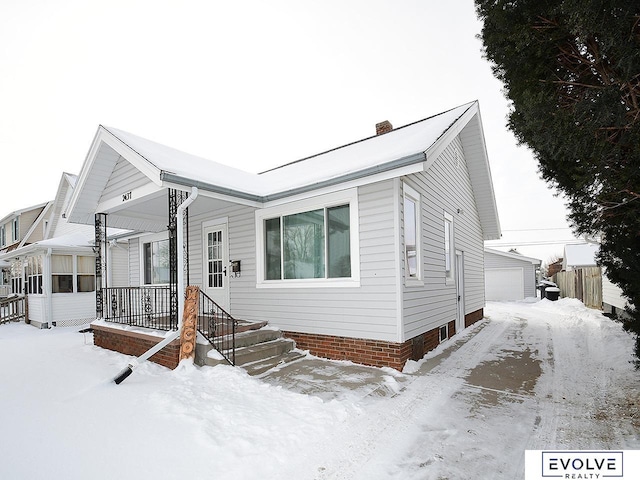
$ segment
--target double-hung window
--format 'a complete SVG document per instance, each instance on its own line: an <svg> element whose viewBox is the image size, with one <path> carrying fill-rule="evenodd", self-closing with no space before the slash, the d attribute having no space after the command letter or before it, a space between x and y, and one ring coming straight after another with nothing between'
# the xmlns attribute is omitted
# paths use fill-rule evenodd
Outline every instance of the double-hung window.
<svg viewBox="0 0 640 480"><path fill-rule="evenodd" d="M403 212L405 267L405 275L407 279L420 280L421 276L421 257L420 234L420 194L412 188L406 184L403 184Z"/></svg>
<svg viewBox="0 0 640 480"><path fill-rule="evenodd" d="M5 225L0 225L0 247L4 247L6 244L6 234Z"/></svg>
<svg viewBox="0 0 640 480"><path fill-rule="evenodd" d="M166 237L161 239L152 239L142 243L142 257L143 283L146 285L169 284L169 241Z"/></svg>
<svg viewBox="0 0 640 480"><path fill-rule="evenodd" d="M13 219L12 224L12 242L18 241L19 239L19 217L17 217Z"/></svg>
<svg viewBox="0 0 640 480"><path fill-rule="evenodd" d="M52 293L72 293L91 292L95 291L95 257L91 256L73 255L51 255L51 267L52 289Z"/></svg>
<svg viewBox="0 0 640 480"><path fill-rule="evenodd" d="M256 212L257 232L257 240L259 247L259 268L258 283L317 284L327 283L332 284L341 280L351 281L358 280L357 251L357 202L352 192L348 195L329 195L319 201L326 200L325 204L302 202L288 207L267 209Z"/></svg>
<svg viewBox="0 0 640 480"><path fill-rule="evenodd" d="M26 268L27 280L27 294L42 294L42 270L43 266L42 257L38 255L36 256L28 257L27 262Z"/></svg>
<svg viewBox="0 0 640 480"><path fill-rule="evenodd" d="M445 271L445 278L447 283L453 282L453 263L454 247L453 218L451 215L445 212L444 215L444 249Z"/></svg>

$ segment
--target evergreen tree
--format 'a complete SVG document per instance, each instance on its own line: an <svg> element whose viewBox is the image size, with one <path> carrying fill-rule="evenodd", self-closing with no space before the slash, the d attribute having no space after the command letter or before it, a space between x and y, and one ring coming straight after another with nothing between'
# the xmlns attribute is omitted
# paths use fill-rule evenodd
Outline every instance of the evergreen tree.
<svg viewBox="0 0 640 480"><path fill-rule="evenodd" d="M612 281L618 285L629 299L631 319L624 320L624 327L636 334L636 355L640 357L640 215L640 1L633 0L475 0L477 14L484 23L481 35L485 56L492 64L494 75L504 83L505 94L512 104L507 124L520 142L529 146L534 151L542 178L567 196L570 212L569 218L576 233L600 237L601 247L598 260Z"/></svg>

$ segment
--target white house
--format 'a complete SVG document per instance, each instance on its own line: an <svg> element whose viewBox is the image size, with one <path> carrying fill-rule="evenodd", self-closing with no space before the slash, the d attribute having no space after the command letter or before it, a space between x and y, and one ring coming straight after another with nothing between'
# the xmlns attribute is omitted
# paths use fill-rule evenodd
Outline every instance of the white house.
<svg viewBox="0 0 640 480"><path fill-rule="evenodd" d="M536 270L541 264L541 260L528 257L515 253L499 251L485 247L484 251L485 273L485 283L486 301L513 301L522 300L528 297L536 297Z"/></svg>
<svg viewBox="0 0 640 480"><path fill-rule="evenodd" d="M138 232L127 237L128 276L118 284L98 276L98 315L116 324L125 312L119 287L135 288L150 287L167 288L173 317L179 271L235 319L269 322L310 352L331 358L346 358L362 363L400 368L408 358L418 358L439 342L484 316L484 240L500 238L500 229L478 103L472 102L411 124L384 133L255 175L223 164L196 157L113 128L99 127L79 176L68 213L72 222L95 226L98 254L109 244L104 225ZM184 225L176 225L180 204L190 201ZM145 301L149 309L157 308L158 299ZM119 311L109 319L104 311ZM179 244L182 233L186 240L183 247Z"/></svg>
<svg viewBox="0 0 640 480"><path fill-rule="evenodd" d="M30 323L39 328L46 328L55 325L71 325L88 323L95 319L95 256L93 250L93 228L89 226L68 224L66 217L66 211L76 180L76 176L64 173L61 178L55 200L46 205L16 248L0 255L0 261L11 264L9 268L13 293L25 295L27 299ZM27 244L28 239L36 240Z"/></svg>

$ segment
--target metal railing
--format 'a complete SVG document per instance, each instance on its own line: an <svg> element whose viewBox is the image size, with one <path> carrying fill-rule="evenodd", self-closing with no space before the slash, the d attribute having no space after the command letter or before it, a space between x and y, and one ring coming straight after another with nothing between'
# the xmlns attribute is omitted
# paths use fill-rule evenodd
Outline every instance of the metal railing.
<svg viewBox="0 0 640 480"><path fill-rule="evenodd" d="M20 296L1 300L0 301L0 324L2 324L14 321L16 322L22 320L28 323L28 309L26 296Z"/></svg>
<svg viewBox="0 0 640 480"><path fill-rule="evenodd" d="M170 287L108 287L102 289L103 295L103 307L102 318L108 322L167 331L176 329L177 325L171 322L170 307ZM197 329L209 342L231 365L235 365L235 337L237 321L209 297L199 290Z"/></svg>
<svg viewBox="0 0 640 480"><path fill-rule="evenodd" d="M210 343L231 365L235 365L235 346L236 320L204 293L200 290L199 297L198 318L197 329Z"/></svg>
<svg viewBox="0 0 640 480"><path fill-rule="evenodd" d="M168 331L178 327L171 321L170 306L170 287L108 287L102 289L103 294L103 319L109 322Z"/></svg>

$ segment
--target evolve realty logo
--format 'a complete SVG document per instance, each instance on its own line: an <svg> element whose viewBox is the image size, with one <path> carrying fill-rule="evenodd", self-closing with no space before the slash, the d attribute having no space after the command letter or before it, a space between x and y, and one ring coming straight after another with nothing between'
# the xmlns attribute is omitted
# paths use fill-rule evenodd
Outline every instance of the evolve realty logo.
<svg viewBox="0 0 640 480"><path fill-rule="evenodd" d="M623 478L623 451L542 451L542 477L547 478L558 478L574 480L614 478Z"/></svg>

